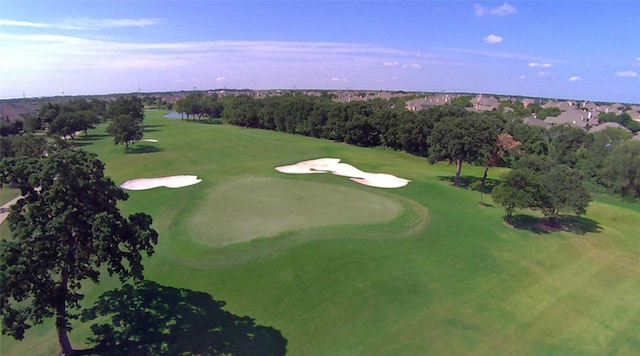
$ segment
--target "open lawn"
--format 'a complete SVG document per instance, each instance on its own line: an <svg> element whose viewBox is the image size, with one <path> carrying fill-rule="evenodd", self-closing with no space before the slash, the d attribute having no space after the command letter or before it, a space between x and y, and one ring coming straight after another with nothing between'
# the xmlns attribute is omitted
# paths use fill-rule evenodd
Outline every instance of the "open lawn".
<svg viewBox="0 0 640 356"><path fill-rule="evenodd" d="M601 199L591 204L584 219L575 221L575 232L549 232L505 226L500 208L479 206L480 193L450 186L455 166L427 164L425 159L383 149L367 149L298 136L219 125L204 125L162 118L162 111L149 111L145 122L148 128L144 138L157 139L158 143L140 142L133 153L125 154L123 146L115 146L101 127L76 140L84 149L95 151L106 164L107 172L118 185L129 179L193 174L204 180L197 185L176 189L161 188L129 192L130 199L121 205L124 213L143 211L153 216L160 238L155 255L146 260L146 277L162 285L209 293L234 315L253 317L258 324L275 328L287 341L287 351L293 355L528 354L635 354L640 348L640 210L637 205ZM322 157L334 157L368 172L383 172L412 180L407 187L396 189L372 188L331 174L287 175L274 171L274 167ZM53 321L31 329L20 343L2 336L1 355L49 355L58 351ZM88 307L104 292L120 285L107 277L100 286L86 286ZM76 323L71 337L75 347L84 346L91 333L87 324ZM480 177L483 168L464 166L463 175ZM494 168L489 176L499 178L499 170Z"/></svg>

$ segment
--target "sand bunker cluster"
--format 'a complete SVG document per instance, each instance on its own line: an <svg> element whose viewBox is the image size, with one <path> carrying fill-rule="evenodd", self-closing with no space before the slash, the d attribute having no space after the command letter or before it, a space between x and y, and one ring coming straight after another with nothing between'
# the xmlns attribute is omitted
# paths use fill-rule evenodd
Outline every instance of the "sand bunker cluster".
<svg viewBox="0 0 640 356"><path fill-rule="evenodd" d="M291 165L281 166L274 168L280 172L294 174L333 173L331 174L348 177L353 181L365 185L382 188L397 188L405 186L411 181L390 174L380 173L371 173L362 171L352 165L344 163L340 163L340 159L334 158L321 158L319 159L304 161Z"/></svg>
<svg viewBox="0 0 640 356"><path fill-rule="evenodd" d="M282 173L297 174L330 173L335 175L348 177L353 181L364 185L381 188L399 188L407 185L410 181L390 174L364 172L349 164L341 163L339 158L321 158L316 160L303 161L296 164L276 167L275 169ZM159 187L176 188L184 187L196 184L202 181L195 175L178 175L166 177L133 179L125 182L120 187L129 190L145 190Z"/></svg>

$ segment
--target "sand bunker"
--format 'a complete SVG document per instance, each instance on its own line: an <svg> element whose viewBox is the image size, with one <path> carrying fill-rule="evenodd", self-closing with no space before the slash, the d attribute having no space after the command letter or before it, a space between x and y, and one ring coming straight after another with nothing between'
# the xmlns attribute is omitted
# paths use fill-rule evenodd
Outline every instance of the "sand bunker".
<svg viewBox="0 0 640 356"><path fill-rule="evenodd" d="M177 176L173 176L157 178L147 178L128 180L121 185L122 188L130 190L145 190L160 187L175 188L179 188L196 184L202 181L194 175L179 175Z"/></svg>
<svg viewBox="0 0 640 356"><path fill-rule="evenodd" d="M382 188L396 188L403 187L411 181L388 174L382 173L371 173L362 171L351 165L344 163L340 163L340 159L332 158L322 158L296 163L298 164L276 167L275 169L283 173L298 174L321 173L331 172L335 175L350 177L354 182L370 186Z"/></svg>
<svg viewBox="0 0 640 356"><path fill-rule="evenodd" d="M156 139L143 139L140 141L149 142L157 143L159 141Z"/></svg>

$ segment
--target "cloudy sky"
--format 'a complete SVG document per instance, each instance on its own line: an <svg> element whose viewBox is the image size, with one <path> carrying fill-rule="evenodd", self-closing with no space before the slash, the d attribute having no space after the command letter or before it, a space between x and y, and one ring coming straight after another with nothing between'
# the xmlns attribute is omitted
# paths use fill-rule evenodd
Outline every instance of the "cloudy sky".
<svg viewBox="0 0 640 356"><path fill-rule="evenodd" d="M117 93L225 88L278 89L355 89L470 92L640 103L640 1L514 1L510 2L432 1L196 1L43 1L3 0L0 4L0 98Z"/></svg>

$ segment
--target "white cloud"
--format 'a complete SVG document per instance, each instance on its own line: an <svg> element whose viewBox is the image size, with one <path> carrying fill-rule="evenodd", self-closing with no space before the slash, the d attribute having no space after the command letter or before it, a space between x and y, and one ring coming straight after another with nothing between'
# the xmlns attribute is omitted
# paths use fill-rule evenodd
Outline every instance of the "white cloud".
<svg viewBox="0 0 640 356"><path fill-rule="evenodd" d="M411 64L404 64L403 63L402 68L407 68L418 69L422 68L422 65L417 63L413 63Z"/></svg>
<svg viewBox="0 0 640 356"><path fill-rule="evenodd" d="M569 81L573 82L580 81L583 79L579 76L573 76L569 78Z"/></svg>
<svg viewBox="0 0 640 356"><path fill-rule="evenodd" d="M485 6L480 5L479 3L475 3L474 6L476 16L481 17L486 15L501 16L506 16L511 15L517 12L517 9L511 5L506 2L500 6L494 8L490 8Z"/></svg>
<svg viewBox="0 0 640 356"><path fill-rule="evenodd" d="M387 66L396 66L400 63L397 61L386 61L382 63L384 64L382 65Z"/></svg>
<svg viewBox="0 0 640 356"><path fill-rule="evenodd" d="M524 75L520 75L519 78L519 79L523 80L526 79L526 76Z"/></svg>
<svg viewBox="0 0 640 356"><path fill-rule="evenodd" d="M347 79L345 78L341 78L333 77L332 76L331 81L337 82L338 81L343 82L347 82Z"/></svg>
<svg viewBox="0 0 640 356"><path fill-rule="evenodd" d="M551 76L552 73L551 72L547 72L541 71L536 74L539 76Z"/></svg>
<svg viewBox="0 0 640 356"><path fill-rule="evenodd" d="M527 66L534 68L549 68L553 67L553 65L549 63L544 63L532 62Z"/></svg>
<svg viewBox="0 0 640 356"><path fill-rule="evenodd" d="M616 76L619 77L638 77L638 73L633 71L618 71L620 72L616 72Z"/></svg>
<svg viewBox="0 0 640 356"><path fill-rule="evenodd" d="M499 36L492 34L490 34L484 38L484 40L486 43L493 44L499 43L503 41L503 38Z"/></svg>
<svg viewBox="0 0 640 356"><path fill-rule="evenodd" d="M217 76L216 81L226 81L226 78L224 77L218 77Z"/></svg>
<svg viewBox="0 0 640 356"><path fill-rule="evenodd" d="M69 30L93 30L111 28L136 27L140 27L156 25L163 22L163 20L158 18L142 19L133 19L129 18L115 19L95 19L87 17L80 17L82 18L69 19L56 23L42 23L25 21L7 20L0 20L0 25L5 26L20 27L45 28Z"/></svg>

